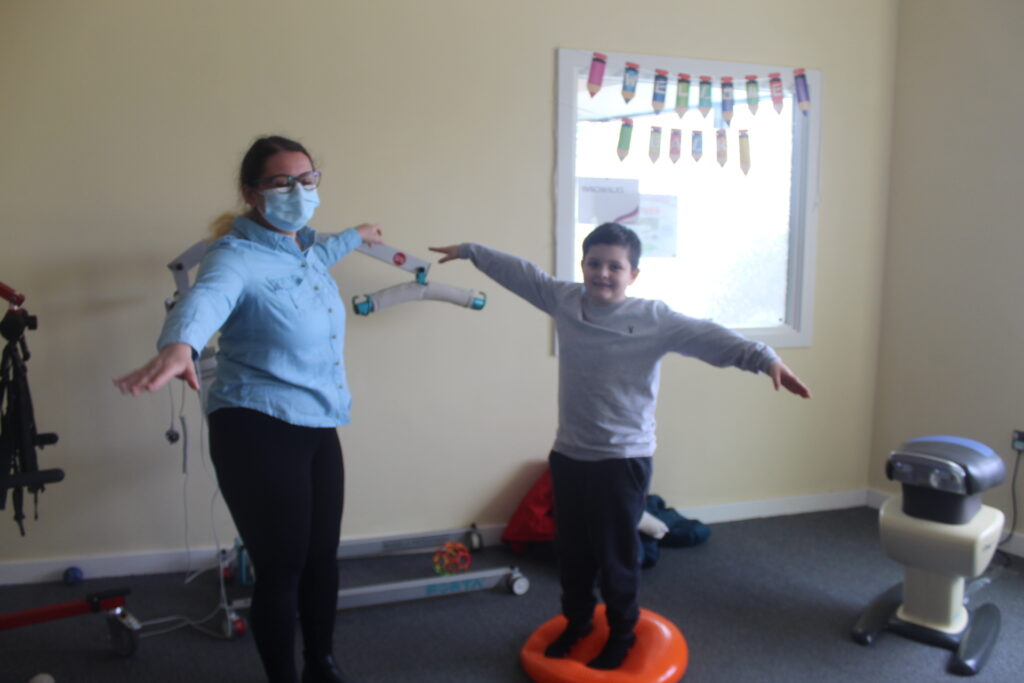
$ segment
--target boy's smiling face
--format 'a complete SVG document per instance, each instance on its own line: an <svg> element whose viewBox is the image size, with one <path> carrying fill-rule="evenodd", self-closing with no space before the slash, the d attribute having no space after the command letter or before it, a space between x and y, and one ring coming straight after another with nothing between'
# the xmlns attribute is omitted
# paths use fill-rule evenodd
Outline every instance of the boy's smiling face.
<svg viewBox="0 0 1024 683"><path fill-rule="evenodd" d="M585 295L589 303L600 306L618 303L626 298L625 289L634 282L640 271L631 267L628 247L620 245L594 244L588 250L581 263L585 288Z"/></svg>

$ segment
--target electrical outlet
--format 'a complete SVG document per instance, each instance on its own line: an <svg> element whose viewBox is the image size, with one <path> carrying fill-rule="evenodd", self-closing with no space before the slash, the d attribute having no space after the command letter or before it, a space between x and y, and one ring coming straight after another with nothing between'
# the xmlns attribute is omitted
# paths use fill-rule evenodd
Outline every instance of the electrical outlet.
<svg viewBox="0 0 1024 683"><path fill-rule="evenodd" d="M1024 430L1013 430L1013 438L1012 445L1013 449L1019 452L1024 450Z"/></svg>

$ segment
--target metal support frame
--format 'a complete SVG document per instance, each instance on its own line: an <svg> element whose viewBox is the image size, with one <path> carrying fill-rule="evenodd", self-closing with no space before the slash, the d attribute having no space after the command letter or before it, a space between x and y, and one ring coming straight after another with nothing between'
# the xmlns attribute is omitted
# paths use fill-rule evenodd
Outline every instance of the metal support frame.
<svg viewBox="0 0 1024 683"><path fill-rule="evenodd" d="M517 567L509 566L426 578L376 584L339 589L337 604L338 610L450 595L500 587L519 597L529 590L530 582ZM463 542L472 550L482 549L482 538L474 525L465 528L345 542L339 546L338 559L410 553L425 549L433 549L449 541ZM250 597L231 601L232 609L247 609L251 603Z"/></svg>
<svg viewBox="0 0 1024 683"><path fill-rule="evenodd" d="M137 650L141 629L140 622L126 609L125 598L131 591L127 588L118 588L90 594L83 599L48 605L12 613L0 614L0 631L92 613L105 612L108 626L111 644L115 652L125 657L130 657Z"/></svg>
<svg viewBox="0 0 1024 683"><path fill-rule="evenodd" d="M380 538L341 540L337 554L339 559L391 554L420 550L435 549L446 542L462 542L472 551L483 549L483 540L475 524L468 527L415 534L399 535Z"/></svg>

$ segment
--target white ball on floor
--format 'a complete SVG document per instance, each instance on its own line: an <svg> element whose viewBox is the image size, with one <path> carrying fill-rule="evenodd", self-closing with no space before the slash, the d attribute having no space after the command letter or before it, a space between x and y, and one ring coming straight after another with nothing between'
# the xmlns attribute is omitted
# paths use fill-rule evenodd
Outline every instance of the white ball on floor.
<svg viewBox="0 0 1024 683"><path fill-rule="evenodd" d="M55 683L54 677L48 673L39 673L32 677L27 683Z"/></svg>

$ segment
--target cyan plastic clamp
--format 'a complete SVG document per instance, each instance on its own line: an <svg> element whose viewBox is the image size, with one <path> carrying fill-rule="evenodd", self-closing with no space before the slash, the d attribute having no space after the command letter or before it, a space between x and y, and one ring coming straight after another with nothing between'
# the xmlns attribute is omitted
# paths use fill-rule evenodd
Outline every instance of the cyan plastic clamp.
<svg viewBox="0 0 1024 683"><path fill-rule="evenodd" d="M366 316L374 311L374 306L371 298L366 295L361 295L365 298L361 301L359 301L359 296L353 297L353 310L358 315Z"/></svg>

